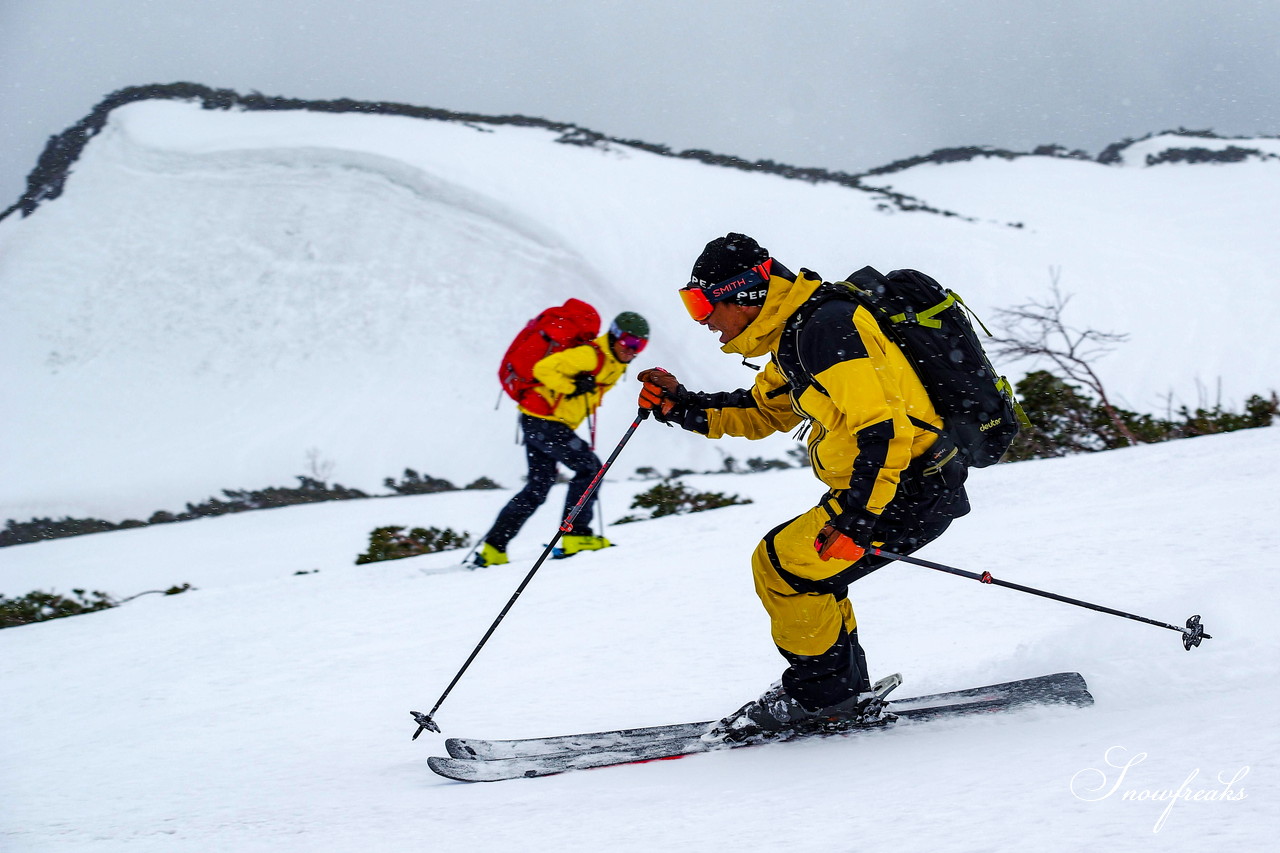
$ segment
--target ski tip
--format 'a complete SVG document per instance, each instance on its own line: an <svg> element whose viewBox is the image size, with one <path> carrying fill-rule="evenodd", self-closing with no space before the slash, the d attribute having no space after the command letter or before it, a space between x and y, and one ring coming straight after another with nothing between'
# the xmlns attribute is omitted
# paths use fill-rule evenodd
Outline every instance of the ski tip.
<svg viewBox="0 0 1280 853"><path fill-rule="evenodd" d="M438 775L455 781L468 783L493 782L549 775L564 771L559 767L549 769L506 761L470 760L433 756L428 758L428 767Z"/></svg>
<svg viewBox="0 0 1280 853"><path fill-rule="evenodd" d="M480 751L469 740L462 738L448 738L445 742L445 747L450 757L457 759L472 760L489 757L485 755L481 755Z"/></svg>
<svg viewBox="0 0 1280 853"><path fill-rule="evenodd" d="M437 775L460 782L478 781L475 771L474 762L462 761L455 759L436 756L430 756L428 760L428 766Z"/></svg>

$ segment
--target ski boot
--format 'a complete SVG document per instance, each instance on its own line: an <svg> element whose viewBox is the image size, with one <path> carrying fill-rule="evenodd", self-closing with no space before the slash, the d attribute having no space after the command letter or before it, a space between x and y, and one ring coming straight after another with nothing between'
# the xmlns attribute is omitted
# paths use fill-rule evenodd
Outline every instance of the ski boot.
<svg viewBox="0 0 1280 853"><path fill-rule="evenodd" d="M706 743L747 743L784 739L795 735L819 732L837 732L850 729L876 727L889 724L897 719L887 708L885 697L902 682L901 675L894 674L876 682L871 691L857 694L842 702L814 711L808 710L786 692L780 681L775 683L761 696L715 724L701 739Z"/></svg>
<svg viewBox="0 0 1280 853"><path fill-rule="evenodd" d="M583 551L604 549L613 545L608 539L602 536L590 535L567 534L561 538L560 545L553 550L553 557L557 559L568 557Z"/></svg>
<svg viewBox="0 0 1280 853"><path fill-rule="evenodd" d="M474 556L472 564L474 568L480 568L497 565L507 564L509 561L507 554L503 551L499 550L486 541L479 552Z"/></svg>

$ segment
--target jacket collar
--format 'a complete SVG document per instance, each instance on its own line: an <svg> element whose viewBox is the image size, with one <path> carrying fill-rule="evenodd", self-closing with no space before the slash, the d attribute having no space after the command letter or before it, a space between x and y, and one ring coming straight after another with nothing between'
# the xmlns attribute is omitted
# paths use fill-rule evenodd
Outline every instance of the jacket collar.
<svg viewBox="0 0 1280 853"><path fill-rule="evenodd" d="M786 323L793 313L810 298L822 283L821 277L803 268L799 276L793 276L783 267L775 261L773 274L770 279L768 294L759 314L744 331L721 348L723 352L748 357L758 357L775 350Z"/></svg>

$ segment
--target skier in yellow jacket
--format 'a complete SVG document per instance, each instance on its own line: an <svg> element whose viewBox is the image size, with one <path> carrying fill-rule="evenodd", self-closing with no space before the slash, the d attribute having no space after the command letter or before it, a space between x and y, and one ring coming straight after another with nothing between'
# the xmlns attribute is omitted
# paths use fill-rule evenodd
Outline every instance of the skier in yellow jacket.
<svg viewBox="0 0 1280 853"><path fill-rule="evenodd" d="M623 312L615 318L607 332L592 342L555 353L537 362L532 372L541 385L535 390L549 405L550 414L536 414L520 406L520 421L528 465L527 483L502 509L474 559L478 567L508 563L507 545L544 501L555 481L557 462L574 471L565 502L565 516L578 502L601 466L599 458L575 430L600 407L603 396L623 377L627 366L646 345L650 334L647 320L633 312ZM561 538L560 547L565 555L609 546L608 540L591 532L594 499L579 512L572 529Z"/></svg>
<svg viewBox="0 0 1280 853"><path fill-rule="evenodd" d="M657 420L714 438L730 435L757 438L806 425L810 467L828 489L815 506L766 533L751 559L756 590L770 618L773 640L788 664L779 683L713 728L711 739L748 740L777 734L814 717L847 717L875 723L882 711L873 696L847 585L888 562L864 552L873 543L907 554L940 536L954 518L969 511L963 484L966 473L921 382L901 350L885 336L868 310L849 299L845 290L804 269L794 275L749 236L733 233L708 243L681 295L693 319L719 335L722 351L745 358L771 356L750 389L716 393L693 393L660 368L642 372L641 406L652 410Z"/></svg>

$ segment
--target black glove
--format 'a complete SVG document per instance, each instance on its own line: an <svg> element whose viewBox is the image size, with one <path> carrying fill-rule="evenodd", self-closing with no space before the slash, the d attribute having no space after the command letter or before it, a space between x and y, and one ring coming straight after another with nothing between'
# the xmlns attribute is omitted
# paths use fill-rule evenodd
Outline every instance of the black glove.
<svg viewBox="0 0 1280 853"><path fill-rule="evenodd" d="M855 544L864 549L869 548L875 536L875 529L879 521L879 517L863 507L855 509L847 509L831 521L831 526L851 539Z"/></svg>
<svg viewBox="0 0 1280 853"><path fill-rule="evenodd" d="M654 419L661 423L679 426L684 429L706 435L708 431L707 415L704 409L696 405L696 395L689 391L682 385L678 385L674 391L667 396L664 407L653 409Z"/></svg>
<svg viewBox="0 0 1280 853"><path fill-rule="evenodd" d="M592 392L596 389L596 377L592 373L584 371L575 375L573 378L575 389L573 393L569 395L569 398L573 398Z"/></svg>

